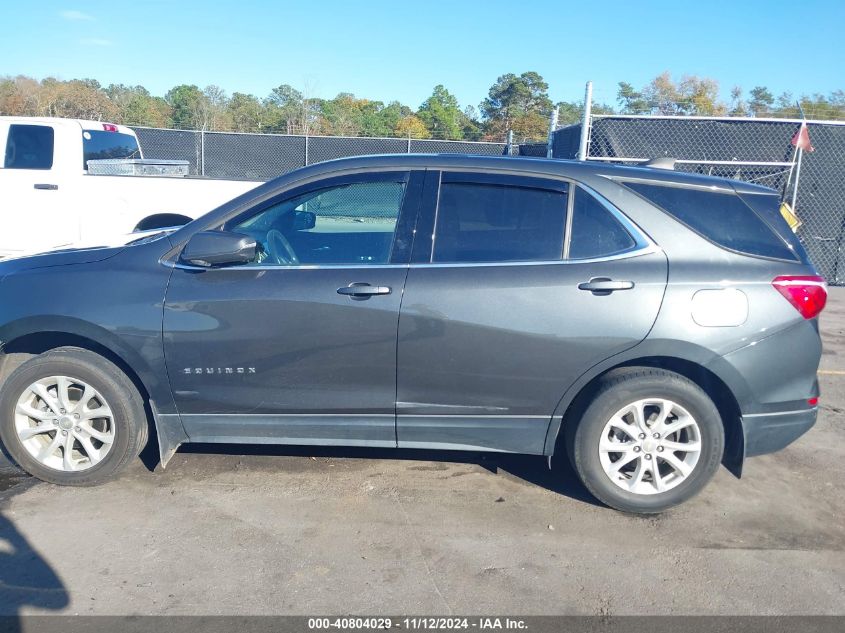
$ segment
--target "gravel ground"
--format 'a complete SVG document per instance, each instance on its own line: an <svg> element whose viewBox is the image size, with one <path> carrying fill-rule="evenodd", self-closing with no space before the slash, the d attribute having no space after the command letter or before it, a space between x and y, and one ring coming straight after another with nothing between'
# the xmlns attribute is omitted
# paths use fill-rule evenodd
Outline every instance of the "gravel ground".
<svg viewBox="0 0 845 633"><path fill-rule="evenodd" d="M845 289L834 288L822 322L826 347L820 374L823 394L820 420L813 430L781 453L748 460L742 481L722 469L702 495L674 511L650 519L628 516L597 505L564 464L549 473L541 457L378 450L194 446L181 450L164 471L150 472L140 461L117 481L91 489L62 488L38 482L0 464L0 614L70 613L81 614L429 614L476 613L617 615L628 614L845 614L845 498L840 489L845 476Z"/></svg>

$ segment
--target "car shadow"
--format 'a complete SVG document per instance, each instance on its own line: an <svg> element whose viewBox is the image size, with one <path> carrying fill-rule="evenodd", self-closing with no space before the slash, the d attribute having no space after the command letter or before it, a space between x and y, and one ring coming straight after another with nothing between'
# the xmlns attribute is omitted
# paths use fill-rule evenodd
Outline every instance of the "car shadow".
<svg viewBox="0 0 845 633"><path fill-rule="evenodd" d="M23 630L20 612L23 607L28 606L40 609L57 610L68 606L70 601L69 594L58 575L47 562L19 531L10 519L0 512L0 627L3 631L16 632Z"/></svg>
<svg viewBox="0 0 845 633"><path fill-rule="evenodd" d="M374 460L385 459L417 462L460 463L477 465L495 474L503 473L577 501L601 507L605 507L590 494L580 481L566 456L554 457L551 470L545 456L484 452L412 449L278 445L207 444L183 444L178 453L228 455L365 459ZM145 461L148 468L157 464L158 458L147 455Z"/></svg>

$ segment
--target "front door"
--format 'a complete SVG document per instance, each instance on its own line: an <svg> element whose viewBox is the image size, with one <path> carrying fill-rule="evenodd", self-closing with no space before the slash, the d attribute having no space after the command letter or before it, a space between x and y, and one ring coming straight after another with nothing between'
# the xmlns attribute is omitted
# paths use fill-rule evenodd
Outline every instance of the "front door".
<svg viewBox="0 0 845 633"><path fill-rule="evenodd" d="M542 453L551 416L568 386L595 364L637 344L646 336L657 316L666 284L667 258L602 199L578 185L551 179L443 172L442 178L430 174L400 317L397 404L397 435L399 447L429 447ZM427 244L420 236L433 235Z"/></svg>
<svg viewBox="0 0 845 633"><path fill-rule="evenodd" d="M410 252L409 243L419 195L412 195L423 175L401 172L337 177L295 189L227 223L223 228L253 236L260 247L256 261L240 266L199 271L176 267L168 289L164 311L165 354L175 400L187 434L192 441L220 441L395 446L396 343L399 309Z"/></svg>

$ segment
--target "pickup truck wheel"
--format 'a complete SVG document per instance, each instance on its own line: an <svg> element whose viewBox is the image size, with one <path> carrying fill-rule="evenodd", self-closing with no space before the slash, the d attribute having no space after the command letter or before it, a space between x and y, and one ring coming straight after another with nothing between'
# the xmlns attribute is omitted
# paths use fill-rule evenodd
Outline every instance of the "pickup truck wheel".
<svg viewBox="0 0 845 633"><path fill-rule="evenodd" d="M147 436L147 422L141 397L134 385L115 365L97 354L77 348L64 348L44 353L23 363L9 376L0 395L0 436L8 452L23 469L42 480L57 484L82 486L102 483L120 472L140 451Z"/></svg>
<svg viewBox="0 0 845 633"><path fill-rule="evenodd" d="M185 215L170 213L162 213L149 216L140 221L133 230L133 232L143 231L176 227L183 226L193 220Z"/></svg>
<svg viewBox="0 0 845 633"><path fill-rule="evenodd" d="M598 391L575 427L569 430L567 438L573 465L582 481L594 496L609 506L627 512L648 514L660 512L684 502L702 490L718 469L724 449L724 430L718 410L704 391L688 379L674 372L653 368L630 368L611 374L601 380Z"/></svg>

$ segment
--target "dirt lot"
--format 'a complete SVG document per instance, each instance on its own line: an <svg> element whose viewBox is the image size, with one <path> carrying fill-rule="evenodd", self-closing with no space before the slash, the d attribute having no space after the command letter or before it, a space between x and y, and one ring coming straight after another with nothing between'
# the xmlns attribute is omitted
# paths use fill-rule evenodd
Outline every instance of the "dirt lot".
<svg viewBox="0 0 845 633"><path fill-rule="evenodd" d="M820 421L809 434L781 453L749 460L741 482L722 470L704 493L685 506L655 518L636 518L607 509L594 502L566 467L549 474L542 458L472 454L271 448L245 455L245 447L193 446L178 453L166 470L152 473L139 462L120 480L94 489L69 489L38 483L5 465L0 469L0 613L154 614L483 613L542 614L845 614L845 398L845 289L835 289L822 320L826 346L820 377L823 391Z"/></svg>

